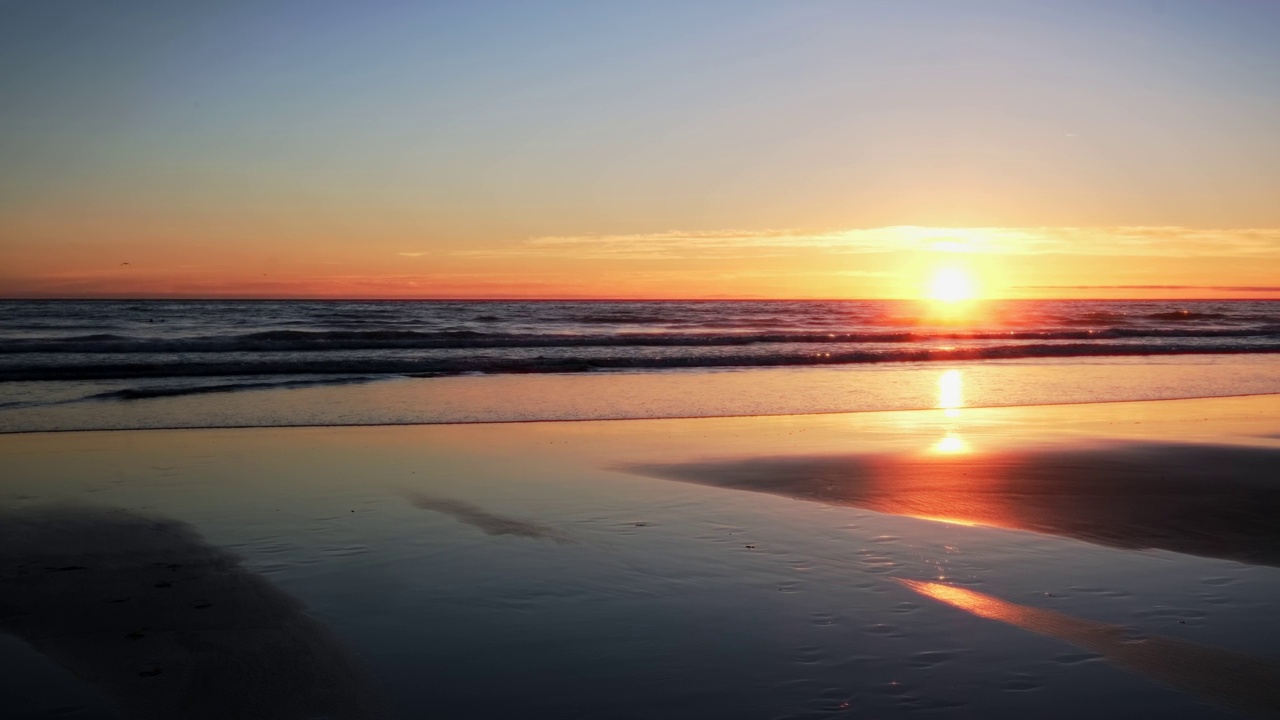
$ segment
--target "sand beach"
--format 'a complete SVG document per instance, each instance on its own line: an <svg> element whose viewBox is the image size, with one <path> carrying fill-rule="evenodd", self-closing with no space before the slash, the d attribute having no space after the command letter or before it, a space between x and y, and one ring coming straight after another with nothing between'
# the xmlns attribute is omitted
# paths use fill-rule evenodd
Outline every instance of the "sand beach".
<svg viewBox="0 0 1280 720"><path fill-rule="evenodd" d="M1273 521L1280 499L1280 395L1231 398L762 417L323 428L267 428L10 434L0 438L6 470L0 493L0 663L7 679L4 701L19 717L509 717L513 710L534 717L1079 717L1272 718L1280 714L1280 627L1274 613L1280 582Z"/></svg>

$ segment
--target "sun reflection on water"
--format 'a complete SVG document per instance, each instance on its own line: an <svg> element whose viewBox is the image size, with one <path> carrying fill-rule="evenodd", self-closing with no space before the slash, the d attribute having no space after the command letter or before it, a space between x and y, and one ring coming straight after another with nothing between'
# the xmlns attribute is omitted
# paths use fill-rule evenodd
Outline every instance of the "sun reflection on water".
<svg viewBox="0 0 1280 720"><path fill-rule="evenodd" d="M960 370L953 369L944 372L940 377L938 383L938 400L936 406L944 411L945 418L958 419L964 404L963 397L963 377ZM946 435L930 447L930 452L937 454L961 454L970 452L970 446L958 433L958 422L952 422L946 426Z"/></svg>
<svg viewBox="0 0 1280 720"><path fill-rule="evenodd" d="M953 369L943 373L939 380L939 396L937 407L944 409L947 417L959 417L959 408L963 407L963 378L960 370Z"/></svg>

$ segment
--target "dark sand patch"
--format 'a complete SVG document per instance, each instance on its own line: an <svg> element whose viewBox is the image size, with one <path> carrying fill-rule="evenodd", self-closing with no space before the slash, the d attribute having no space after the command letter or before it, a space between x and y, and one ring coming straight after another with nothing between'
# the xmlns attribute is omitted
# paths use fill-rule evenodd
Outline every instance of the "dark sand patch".
<svg viewBox="0 0 1280 720"><path fill-rule="evenodd" d="M1127 443L1064 449L1014 451L987 454L921 455L882 454L754 457L673 464L631 464L616 468L636 474L839 505L855 506L882 512L950 522L1035 531L1124 548L1153 548L1280 567L1280 456L1280 450L1245 447L1140 443Z"/></svg>
<svg viewBox="0 0 1280 720"><path fill-rule="evenodd" d="M995 620L1058 639L1102 656L1107 661L1172 689L1197 695L1213 702L1261 717L1271 718L1280 717L1280 663L1165 636L1140 634L1129 628L1082 619L1054 611L1020 605L967 589L939 583L899 579L900 583L923 595L984 618Z"/></svg>
<svg viewBox="0 0 1280 720"><path fill-rule="evenodd" d="M459 500L429 496L419 493L410 493L406 495L411 504L421 509L442 513L464 523L475 527L490 536L509 535L539 539L548 539L560 544L570 544L574 542L562 532L549 526L533 522L490 513L475 505Z"/></svg>
<svg viewBox="0 0 1280 720"><path fill-rule="evenodd" d="M303 604L261 577L242 568L240 558L207 543L190 527L178 521L145 517L122 511L82 508L43 508L0 512L0 631L21 639L119 704L131 717L225 719L381 718L387 715L370 676L356 658L326 626L308 614Z"/></svg>

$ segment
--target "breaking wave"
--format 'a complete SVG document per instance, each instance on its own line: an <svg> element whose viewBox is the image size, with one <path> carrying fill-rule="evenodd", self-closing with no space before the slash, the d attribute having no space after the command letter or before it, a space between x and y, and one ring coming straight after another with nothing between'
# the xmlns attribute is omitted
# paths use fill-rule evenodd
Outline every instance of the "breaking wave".
<svg viewBox="0 0 1280 720"><path fill-rule="evenodd" d="M353 331L349 330L327 331L278 330L235 335L180 338L140 338L114 334L93 334L51 339L14 339L0 346L0 354L43 353L80 353L85 354L294 352L397 349L542 348L581 347L667 347L724 346L793 343L811 344L886 343L915 343L986 340L1007 341L1100 341L1120 339L1201 338L1251 338L1280 340L1280 326L1270 325L1251 328L1210 328L1194 329L1111 327L1094 329L951 332L942 331L852 332L609 333L593 334L551 333L486 333L468 330L424 331L394 330Z"/></svg>
<svg viewBox="0 0 1280 720"><path fill-rule="evenodd" d="M528 357L456 355L447 357L381 357L354 359L324 356L277 359L244 358L226 362L190 361L177 364L146 362L122 362L42 364L11 364L0 367L0 381L83 380L138 378L267 375L342 375L359 374L442 375L473 373L543 373L633 369L668 369L796 366L1034 358L1099 357L1194 354L1280 353L1279 341L1245 346L1197 342L1156 344L1028 343L990 345L977 347L875 348L813 352L717 353L673 353L642 355L620 353L584 356ZM216 386L203 392L221 392Z"/></svg>

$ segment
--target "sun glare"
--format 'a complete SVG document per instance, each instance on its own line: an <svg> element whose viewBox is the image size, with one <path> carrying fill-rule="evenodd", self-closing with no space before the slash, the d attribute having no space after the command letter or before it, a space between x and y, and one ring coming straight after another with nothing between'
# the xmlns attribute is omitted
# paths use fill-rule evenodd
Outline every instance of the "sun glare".
<svg viewBox="0 0 1280 720"><path fill-rule="evenodd" d="M964 270L953 267L939 268L931 278L928 288L928 295L930 299L943 302L954 303L973 299L975 295L974 283L970 274Z"/></svg>

